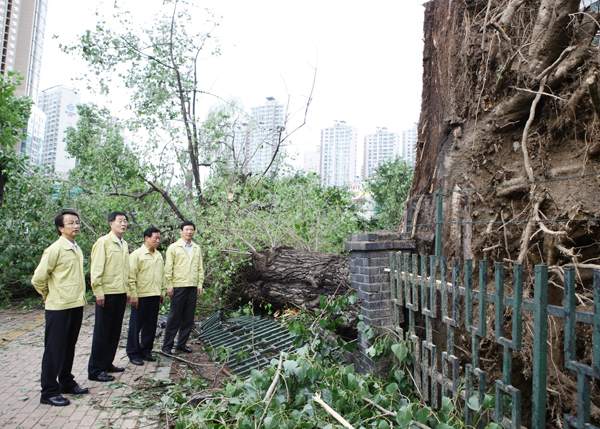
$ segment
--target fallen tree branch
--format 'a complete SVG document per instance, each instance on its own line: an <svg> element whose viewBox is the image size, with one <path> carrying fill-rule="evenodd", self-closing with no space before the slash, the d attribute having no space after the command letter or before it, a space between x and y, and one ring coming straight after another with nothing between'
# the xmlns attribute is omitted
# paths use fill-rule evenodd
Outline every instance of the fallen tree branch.
<svg viewBox="0 0 600 429"><path fill-rule="evenodd" d="M266 401L268 400L263 413L257 425L256 424L256 429L260 428L265 417L266 417L268 409L274 395L275 389L279 380L282 367L283 359L283 352L280 352L280 356L277 369L274 377L273 381L268 389L264 399Z"/></svg>
<svg viewBox="0 0 600 429"><path fill-rule="evenodd" d="M169 358L177 360L182 362L186 364L191 368L200 376L206 380L209 381L213 381L213 380L203 375L199 370L198 365L190 361L184 359L177 356L168 354L159 350L155 352Z"/></svg>
<svg viewBox="0 0 600 429"><path fill-rule="evenodd" d="M314 394L312 399L319 404L332 416L345 427L349 429L355 429L350 423L334 410L322 400L318 394Z"/></svg>
<svg viewBox="0 0 600 429"><path fill-rule="evenodd" d="M361 398L366 402L370 404L375 407L386 415L393 417L397 417L397 413L386 409L376 404L371 400L361 395Z"/></svg>

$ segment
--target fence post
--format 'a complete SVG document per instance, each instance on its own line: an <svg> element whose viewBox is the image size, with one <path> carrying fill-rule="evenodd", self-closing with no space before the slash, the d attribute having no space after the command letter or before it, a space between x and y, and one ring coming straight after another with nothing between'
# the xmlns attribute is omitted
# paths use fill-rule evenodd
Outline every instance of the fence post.
<svg viewBox="0 0 600 429"><path fill-rule="evenodd" d="M548 267L544 265L535 265L534 294L534 339L533 362L533 403L532 428L537 429L542 429L546 427L546 400L547 366L547 344L548 322Z"/></svg>
<svg viewBox="0 0 600 429"><path fill-rule="evenodd" d="M439 258L442 256L442 233L443 211L443 191L439 189L436 193L436 222L435 245L435 256Z"/></svg>

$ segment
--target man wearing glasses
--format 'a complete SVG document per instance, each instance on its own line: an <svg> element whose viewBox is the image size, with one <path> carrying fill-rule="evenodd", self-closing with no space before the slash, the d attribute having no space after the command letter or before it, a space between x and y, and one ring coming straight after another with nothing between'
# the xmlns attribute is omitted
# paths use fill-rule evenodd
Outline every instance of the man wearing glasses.
<svg viewBox="0 0 600 429"><path fill-rule="evenodd" d="M88 366L88 379L103 382L111 381L115 379L109 372L124 372L124 367L118 367L113 364L119 341L125 309L130 299L128 291L129 269L129 254L127 242L122 238L127 228L127 217L124 213L115 211L109 214L108 219L111 232L97 240L92 249L91 258L91 287L96 298L95 315L95 322L90 359Z"/></svg>
<svg viewBox="0 0 600 429"><path fill-rule="evenodd" d="M41 294L44 300L46 325L45 330L45 347L42 359L41 384L42 389L40 403L55 406L66 406L71 402L60 394L62 393L83 394L88 393L88 389L79 387L75 381L72 372L76 344L82 323L83 309L85 303L85 285L82 252L74 240L80 231L79 215L73 211L64 211L54 219L58 231L59 239L45 250L31 281L37 292Z"/></svg>

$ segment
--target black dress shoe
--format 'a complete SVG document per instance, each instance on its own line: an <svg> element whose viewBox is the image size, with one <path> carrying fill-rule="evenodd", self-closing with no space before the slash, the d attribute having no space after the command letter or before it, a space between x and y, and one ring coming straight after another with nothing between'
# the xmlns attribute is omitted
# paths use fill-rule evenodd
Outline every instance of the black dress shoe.
<svg viewBox="0 0 600 429"><path fill-rule="evenodd" d="M182 351L186 353L192 353L192 349L190 349L187 345L183 345L185 346L177 347L177 350Z"/></svg>
<svg viewBox="0 0 600 429"><path fill-rule="evenodd" d="M164 354L171 355L172 357L173 353L171 349L162 349L162 351Z"/></svg>
<svg viewBox="0 0 600 429"><path fill-rule="evenodd" d="M157 360L158 359L151 355L147 355L149 356L142 356L142 359L147 361L150 362L156 362Z"/></svg>
<svg viewBox="0 0 600 429"><path fill-rule="evenodd" d="M59 395L57 396L46 399L44 398L39 399L41 404L46 404L54 406L65 406L70 404L69 400Z"/></svg>
<svg viewBox="0 0 600 429"><path fill-rule="evenodd" d="M94 376L91 375L87 377L89 380L105 382L113 381L115 378L114 376L110 375L105 372L102 372Z"/></svg>
<svg viewBox="0 0 600 429"><path fill-rule="evenodd" d="M112 364L104 371L108 373L109 372L113 373L118 372L122 372L124 371L124 367L118 367Z"/></svg>
<svg viewBox="0 0 600 429"><path fill-rule="evenodd" d="M133 358L135 359L130 359L130 362L135 365L140 366L144 365L144 364L142 360L138 358Z"/></svg>
<svg viewBox="0 0 600 429"><path fill-rule="evenodd" d="M89 392L88 388L84 388L79 386L75 386L75 387L65 389L61 388L60 391L61 395L62 393L75 394L85 394Z"/></svg>

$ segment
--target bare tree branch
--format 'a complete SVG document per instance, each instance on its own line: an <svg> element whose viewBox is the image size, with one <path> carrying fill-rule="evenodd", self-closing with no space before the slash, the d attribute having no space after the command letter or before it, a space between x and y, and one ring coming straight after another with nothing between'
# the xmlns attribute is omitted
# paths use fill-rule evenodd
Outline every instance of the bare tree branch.
<svg viewBox="0 0 600 429"><path fill-rule="evenodd" d="M144 176L139 175L139 177L151 186L155 191L160 193L165 201L166 201L181 221L185 221L187 220L181 212L177 206L170 197L167 192L158 187L157 185L143 177Z"/></svg>

